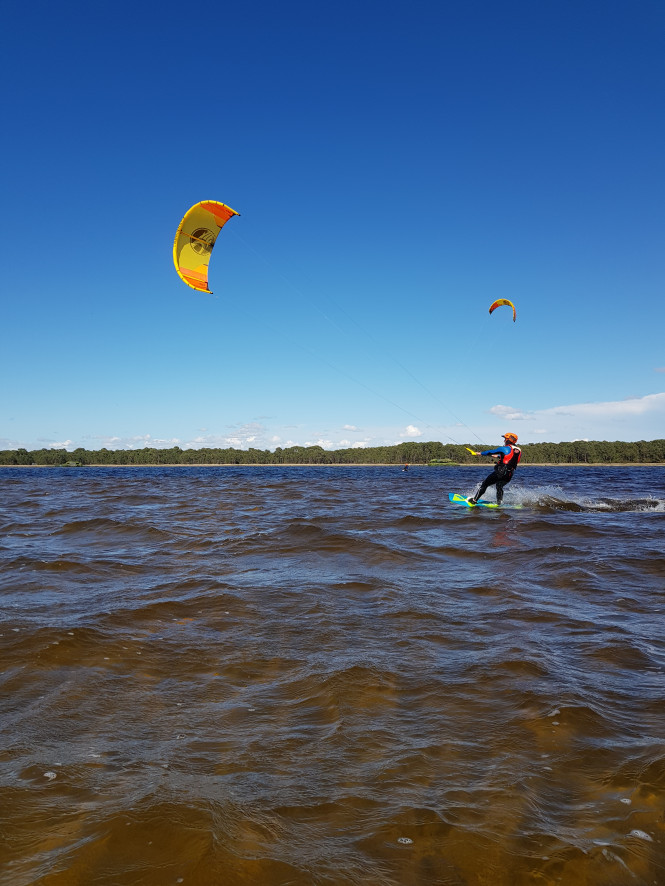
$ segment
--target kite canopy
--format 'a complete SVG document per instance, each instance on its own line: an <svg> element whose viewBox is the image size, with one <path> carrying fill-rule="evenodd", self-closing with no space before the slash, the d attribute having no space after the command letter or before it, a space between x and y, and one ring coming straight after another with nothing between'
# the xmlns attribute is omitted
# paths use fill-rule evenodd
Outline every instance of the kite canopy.
<svg viewBox="0 0 665 886"><path fill-rule="evenodd" d="M185 283L196 290L211 293L208 287L208 267L212 251L220 230L231 217L239 213L222 203L215 201L204 201L196 204L186 213L177 230L174 242L173 254L175 267L178 274Z"/></svg>
<svg viewBox="0 0 665 886"><path fill-rule="evenodd" d="M512 307L513 311L513 321L516 322L516 309L514 305L510 300L504 299L499 299L494 301L489 309L490 316L497 307L502 306L507 306Z"/></svg>

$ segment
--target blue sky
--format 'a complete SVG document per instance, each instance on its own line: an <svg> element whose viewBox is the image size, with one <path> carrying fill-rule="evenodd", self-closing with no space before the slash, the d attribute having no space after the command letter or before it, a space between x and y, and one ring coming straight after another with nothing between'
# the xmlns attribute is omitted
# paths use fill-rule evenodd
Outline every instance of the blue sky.
<svg viewBox="0 0 665 886"><path fill-rule="evenodd" d="M81 2L12 4L3 9L4 137L0 146L3 182L0 448L185 446L363 446L414 440L497 443L507 429L527 442L585 439L633 440L665 437L664 258L665 211L665 7L660 0L549 2L257 2L184 6L167 2ZM198 294L179 281L172 264L173 235L185 210L204 198L223 201L241 213L222 230L209 265L213 296ZM518 308L514 325L507 307L487 314L495 298L510 298Z"/></svg>

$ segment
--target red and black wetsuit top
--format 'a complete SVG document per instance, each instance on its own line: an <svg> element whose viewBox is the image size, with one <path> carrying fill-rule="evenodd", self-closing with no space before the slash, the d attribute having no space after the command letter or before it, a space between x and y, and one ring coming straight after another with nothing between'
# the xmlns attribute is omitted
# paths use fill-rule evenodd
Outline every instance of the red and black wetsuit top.
<svg viewBox="0 0 665 886"><path fill-rule="evenodd" d="M500 463L505 465L512 474L517 466L521 458L521 449L518 447L511 444L508 446L500 448L511 450L504 455Z"/></svg>
<svg viewBox="0 0 665 886"><path fill-rule="evenodd" d="M510 444L505 446L501 446L494 449L481 452L481 455L490 455L497 454L501 456L495 467L496 473L505 476L511 477L521 458L521 448Z"/></svg>

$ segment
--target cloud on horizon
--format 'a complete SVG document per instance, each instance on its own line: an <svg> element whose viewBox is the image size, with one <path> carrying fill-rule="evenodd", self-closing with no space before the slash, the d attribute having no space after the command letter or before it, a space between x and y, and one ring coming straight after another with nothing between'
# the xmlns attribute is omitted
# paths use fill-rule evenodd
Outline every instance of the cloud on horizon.
<svg viewBox="0 0 665 886"><path fill-rule="evenodd" d="M508 421L519 421L528 420L534 417L535 413L530 413L518 410L512 407L501 405L497 405L490 408L489 412L494 415L504 418Z"/></svg>
<svg viewBox="0 0 665 886"><path fill-rule="evenodd" d="M628 397L621 400L560 404L548 408L528 410L515 405L497 404L487 410L485 424L473 423L473 428L456 424L442 425L427 431L427 439L464 443L474 437L478 440L491 441L510 428L507 423L520 423L514 430L519 433L521 442L535 442L541 440L556 442L578 439L605 440L633 440L662 438L665 434L665 391L641 396ZM354 439L361 429L354 425L345 426L350 433L335 435L320 428L307 427L304 422L290 426L298 429L298 439L282 439L286 426L267 427L254 421L245 424L229 425L223 433L197 433L192 437L161 438L148 433L136 434L132 436L87 434L77 438L57 439L54 435L38 439L37 443L0 437L0 448L14 450L19 448L34 449L43 448L72 450L80 446L90 449L133 450L145 448L163 449L178 446L183 449L225 448L274 450L278 446L283 447L318 445L326 449L364 448L386 445L398 445L406 440L424 439L424 433L417 425L362 427L362 440Z"/></svg>
<svg viewBox="0 0 665 886"><path fill-rule="evenodd" d="M626 439L625 425L632 420L643 419L630 436L631 439L645 439L663 433L658 429L665 426L665 392L636 397L629 397L622 400L576 403L535 410L531 412L501 405L493 406L488 412L509 421L533 421L539 423L531 432L540 436L549 435L553 439ZM521 433L528 433L528 429L523 429Z"/></svg>
<svg viewBox="0 0 665 886"><path fill-rule="evenodd" d="M597 417L612 418L618 418L627 417L665 410L665 392L637 397L631 397L618 401L590 402L556 407L537 411L532 415L582 415L586 416L590 414Z"/></svg>
<svg viewBox="0 0 665 886"><path fill-rule="evenodd" d="M182 448L189 449L212 448L231 448L242 449L249 448L266 449L274 444L275 437L268 438L268 432L265 426L257 422L251 422L244 425L233 427L229 434L208 434L198 436L184 443Z"/></svg>
<svg viewBox="0 0 665 886"><path fill-rule="evenodd" d="M412 438L422 436L422 431L417 427L413 425L409 425L398 435L402 438Z"/></svg>

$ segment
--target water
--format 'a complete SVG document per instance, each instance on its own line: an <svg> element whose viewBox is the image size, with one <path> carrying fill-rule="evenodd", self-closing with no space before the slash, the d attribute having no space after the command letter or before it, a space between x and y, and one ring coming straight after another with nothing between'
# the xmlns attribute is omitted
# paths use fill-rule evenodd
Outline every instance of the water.
<svg viewBox="0 0 665 886"><path fill-rule="evenodd" d="M418 886L488 886L665 884L665 471L661 468L523 468L506 489L506 510L466 509L447 502L449 490L470 494L483 474L478 468L274 467L47 469L0 469L0 680L0 883L12 886L152 886L216 884Z"/></svg>

